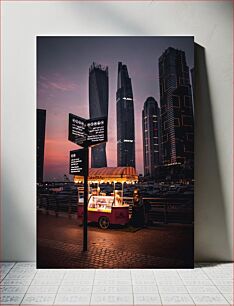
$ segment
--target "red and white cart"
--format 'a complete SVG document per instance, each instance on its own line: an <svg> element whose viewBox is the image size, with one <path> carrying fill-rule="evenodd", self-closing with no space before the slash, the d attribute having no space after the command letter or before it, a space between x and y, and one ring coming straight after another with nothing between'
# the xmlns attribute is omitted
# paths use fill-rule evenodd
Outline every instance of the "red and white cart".
<svg viewBox="0 0 234 306"><path fill-rule="evenodd" d="M89 176L88 180L89 184L89 191L88 214L88 222L97 222L102 229L106 229L111 225L126 225L129 221L129 205L124 202L123 193L123 183L133 184L138 181L138 177L134 168L130 167L107 167L105 168L93 168L89 169ZM83 187L78 187L78 209L77 216L79 220L83 220L83 213L84 209L83 202ZM108 184L112 187L113 191L107 196L105 192L101 192L101 184ZM75 176L73 180L77 183L82 183L82 177ZM116 190L115 188L117 183L122 183L122 190ZM95 184L97 186L96 188L90 187Z"/></svg>

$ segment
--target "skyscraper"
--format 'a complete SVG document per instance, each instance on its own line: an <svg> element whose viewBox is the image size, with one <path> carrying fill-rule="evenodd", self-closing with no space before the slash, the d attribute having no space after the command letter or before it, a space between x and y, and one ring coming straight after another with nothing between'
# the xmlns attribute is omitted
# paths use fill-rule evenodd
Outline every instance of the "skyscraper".
<svg viewBox="0 0 234 306"><path fill-rule="evenodd" d="M135 168L135 142L134 119L134 106L131 79L128 74L127 66L119 62L118 65L118 71L117 90L116 94L117 110L117 166L130 166Z"/></svg>
<svg viewBox="0 0 234 306"><path fill-rule="evenodd" d="M89 109L90 119L95 118L108 116L108 67L104 67L98 64L93 63L89 70ZM106 144L104 143L91 148L91 167L94 168L107 167L106 148Z"/></svg>
<svg viewBox="0 0 234 306"><path fill-rule="evenodd" d="M45 140L45 136L46 116L46 110L41 109L37 109L37 132L36 130L37 136L37 183L39 183L43 182L44 158L44 152Z"/></svg>
<svg viewBox="0 0 234 306"><path fill-rule="evenodd" d="M194 154L194 124L191 89L189 74L189 67L187 66L185 53L186 52L169 47L161 56L159 59L159 71L160 93L161 118L162 132L162 156L164 165L169 165L180 164L193 166Z"/></svg>
<svg viewBox="0 0 234 306"><path fill-rule="evenodd" d="M191 68L193 69L190 69L191 82L192 88L193 108L193 112L194 114L194 109L195 93L195 68Z"/></svg>
<svg viewBox="0 0 234 306"><path fill-rule="evenodd" d="M161 162L160 134L160 110L156 101L153 97L148 97L144 103L144 107L142 111L142 128L143 144L144 166L144 175L151 177L156 177L156 171Z"/></svg>

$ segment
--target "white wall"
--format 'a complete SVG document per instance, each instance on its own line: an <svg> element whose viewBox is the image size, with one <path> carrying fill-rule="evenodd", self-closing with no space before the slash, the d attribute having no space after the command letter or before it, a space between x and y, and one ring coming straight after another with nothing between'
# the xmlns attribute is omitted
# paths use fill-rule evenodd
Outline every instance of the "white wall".
<svg viewBox="0 0 234 306"><path fill-rule="evenodd" d="M231 1L179 1L93 2L63 1L58 2L28 1L3 1L2 6L3 43L2 58L3 69L2 98L2 142L1 231L1 238L3 254L2 260L35 260L36 233L35 190L35 111L36 107L35 76L36 59L35 52L35 35L42 35L194 35L196 43L205 48L205 59L204 49L197 47L196 52L197 70L196 133L196 178L197 182L195 200L195 248L196 260L232 260L232 252L232 122L232 6Z"/></svg>

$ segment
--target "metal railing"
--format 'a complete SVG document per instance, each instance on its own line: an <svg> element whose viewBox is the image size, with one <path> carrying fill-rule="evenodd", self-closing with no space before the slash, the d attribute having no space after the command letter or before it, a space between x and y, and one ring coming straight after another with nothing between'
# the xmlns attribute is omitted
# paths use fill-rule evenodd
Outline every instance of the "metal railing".
<svg viewBox="0 0 234 306"><path fill-rule="evenodd" d="M149 223L165 223L163 224L172 223L189 224L193 223L194 215L194 207L192 199L184 198L150 198L142 198L145 210L145 214L147 215L147 219ZM124 197L124 201L129 204L129 212L131 216L133 204L133 198L129 197Z"/></svg>
<svg viewBox="0 0 234 306"><path fill-rule="evenodd" d="M58 217L58 216L66 214L70 218L77 213L77 203L78 199L77 196L71 195L66 195L62 196L51 194L42 194L37 196L37 208L47 214L52 214Z"/></svg>
<svg viewBox="0 0 234 306"><path fill-rule="evenodd" d="M148 223L165 223L163 224L171 223L188 224L192 224L194 217L193 200L190 198L146 198L142 198L145 210L146 218ZM63 196L51 194L40 194L37 198L37 208L41 211L47 214L52 214L57 217L63 215L72 218L76 217L77 211L77 205L78 199L76 195L65 195ZM132 213L133 201L133 197L124 197L124 202L129 204L129 211L130 217Z"/></svg>

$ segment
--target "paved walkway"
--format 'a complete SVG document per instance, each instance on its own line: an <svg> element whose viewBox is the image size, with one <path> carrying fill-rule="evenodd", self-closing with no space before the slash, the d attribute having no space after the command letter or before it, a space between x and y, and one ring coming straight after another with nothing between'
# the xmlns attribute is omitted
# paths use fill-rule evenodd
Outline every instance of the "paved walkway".
<svg viewBox="0 0 234 306"><path fill-rule="evenodd" d="M192 226L185 225L181 226L177 225L171 225L154 227L141 229L135 232L128 231L128 229L115 228L106 230L102 230L94 226L89 226L88 231L89 243L87 252L82 252L82 236L83 228L77 224L77 220L64 218L55 218L54 216L38 214L37 226L38 232L37 258L38 262L38 268L47 268L51 267L56 268L156 268L191 267L193 260L193 230Z"/></svg>

